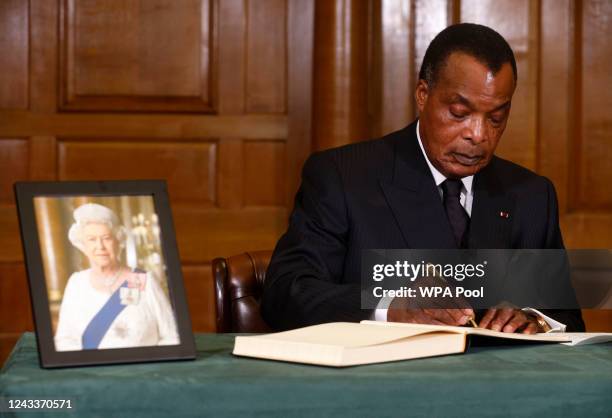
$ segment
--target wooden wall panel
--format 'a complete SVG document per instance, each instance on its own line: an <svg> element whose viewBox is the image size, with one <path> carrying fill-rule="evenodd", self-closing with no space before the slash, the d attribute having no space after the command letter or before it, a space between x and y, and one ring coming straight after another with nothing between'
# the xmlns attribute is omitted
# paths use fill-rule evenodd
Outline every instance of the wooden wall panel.
<svg viewBox="0 0 612 418"><path fill-rule="evenodd" d="M608 309L604 310L587 309L583 309L582 312L585 323L587 327L587 332L612 332L612 310Z"/></svg>
<svg viewBox="0 0 612 418"><path fill-rule="evenodd" d="M359 0L348 0L341 2L317 0L315 10L315 40L314 103L313 148L317 150L329 148L352 142L368 139L370 135L368 105L368 72L369 52L368 43L369 7L368 2Z"/></svg>
<svg viewBox="0 0 612 418"><path fill-rule="evenodd" d="M0 267L1 269L4 263L12 263L21 261L23 258L21 242L17 215L17 211L14 205L0 205L0 247L3 251L0 251ZM0 293L0 304L10 302L5 302L2 298L7 296Z"/></svg>
<svg viewBox="0 0 612 418"><path fill-rule="evenodd" d="M443 0L414 0L414 63L412 69L415 81L418 80L418 74L427 48L435 36L448 25L460 22L458 17L460 10L453 9L458 2ZM412 86L413 90L416 86L416 82ZM457 16L453 15L455 11Z"/></svg>
<svg viewBox="0 0 612 418"><path fill-rule="evenodd" d="M4 366L5 361L13 349L15 345L21 334L22 333L16 334L4 334L0 335L0 368Z"/></svg>
<svg viewBox="0 0 612 418"><path fill-rule="evenodd" d="M11 204L14 202L13 193L13 182L21 180L26 180L29 178L28 173L29 166L28 162L28 142L24 139L10 139L0 138L0 204Z"/></svg>
<svg viewBox="0 0 612 418"><path fill-rule="evenodd" d="M285 231L288 217L288 209L284 207L253 207L241 209L217 209L201 210L195 207L182 206L174 205L173 214L181 260L186 263L195 264L218 257L224 257L250 250L259 250L272 249L275 245L278 238Z"/></svg>
<svg viewBox="0 0 612 418"><path fill-rule="evenodd" d="M219 2L218 10L218 22L216 46L215 50L218 57L218 113L223 114L239 114L244 112L245 96L246 65L245 61L246 23L247 19L245 6L246 2L242 0L227 0Z"/></svg>
<svg viewBox="0 0 612 418"><path fill-rule="evenodd" d="M0 295L8 295L13 303L1 303L0 306L0 335L20 332L24 330L33 330L33 324L31 312L31 307L27 279L23 263L0 263Z"/></svg>
<svg viewBox="0 0 612 418"><path fill-rule="evenodd" d="M570 172L570 153L569 146L573 131L574 115L571 110L574 96L573 87L573 66L571 55L573 34L572 27L572 11L570 7L570 0L543 0L541 8L541 37L540 42L541 48L539 76L539 101L538 114L541 121L554 121L554 123L540 123L538 132L539 146L538 172L550 178L556 186L559 203L560 213L567 213Z"/></svg>
<svg viewBox="0 0 612 418"><path fill-rule="evenodd" d="M412 91L414 84L414 75L412 70L414 66L413 35L413 9L409 0L377 0L372 3L370 79L375 81L369 85L369 109L372 114L371 136L381 136L403 127L409 119L414 117L414 103Z"/></svg>
<svg viewBox="0 0 612 418"><path fill-rule="evenodd" d="M285 162L286 148L284 142L272 141L248 141L244 143L244 150L243 152L246 157L244 163L244 206L283 206L285 202L285 183L286 173Z"/></svg>
<svg viewBox="0 0 612 418"><path fill-rule="evenodd" d="M2 0L0 4L0 49L2 56L2 68L0 72L0 109L26 109L28 105L28 88L29 76L28 72L29 60L29 13L28 0Z"/></svg>
<svg viewBox="0 0 612 418"><path fill-rule="evenodd" d="M313 107L312 98L314 63L313 53L314 37L313 29L314 25L314 9L312 0L293 0L288 2L287 20L288 34L288 71L287 100L288 120L287 151L286 155L287 171L285 197L287 206L291 207L297 190L303 163L312 150L312 117ZM271 138L268 136L260 136L260 138Z"/></svg>
<svg viewBox="0 0 612 418"><path fill-rule="evenodd" d="M214 287L211 268L210 264L202 265L189 265L183 265L183 276L192 325L192 329L196 332L216 332L214 296Z"/></svg>
<svg viewBox="0 0 612 418"><path fill-rule="evenodd" d="M536 168L536 154L537 144L536 140L537 118L536 108L537 104L537 74L538 57L537 44L537 10L533 6L537 4L528 0L461 0L460 21L483 24L491 27L503 35L514 50L518 72L518 84L512 100L512 107L509 121L503 137L498 147L497 154L525 167L532 169Z"/></svg>
<svg viewBox="0 0 612 418"><path fill-rule="evenodd" d="M29 180L45 180L52 181L57 179L57 142L55 137L49 136L34 136L29 138Z"/></svg>
<svg viewBox="0 0 612 418"><path fill-rule="evenodd" d="M579 17L579 54L580 60L578 68L580 100L577 104L577 112L581 117L574 148L578 177L574 199L576 203L574 209L607 211L612 214L612 193L610 193L610 162L612 158L612 94L612 79L611 75L612 57L612 2L604 0L589 0L583 2Z"/></svg>
<svg viewBox="0 0 612 418"><path fill-rule="evenodd" d="M247 29L246 98L246 112L251 113L284 113L286 109L287 40L286 33L287 20L286 1L282 0L260 0L258 1L249 1L247 13L248 19Z"/></svg>
<svg viewBox="0 0 612 418"><path fill-rule="evenodd" d="M129 138L157 138L161 139L174 138L233 137L283 139L287 137L288 115L271 114L267 115L205 115L175 114L108 114L72 113L20 112L8 111L0 113L0 137L45 136L51 133L60 137L84 137L103 136Z"/></svg>
<svg viewBox="0 0 612 418"><path fill-rule="evenodd" d="M167 181L171 202L186 203L210 206L215 203L216 195L215 189L216 179L216 142L182 142L176 141L160 142L92 141L59 141L58 148L58 180L85 180L106 179L110 180L163 178Z"/></svg>
<svg viewBox="0 0 612 418"><path fill-rule="evenodd" d="M311 131L314 23L314 2L307 0L180 0L100 0L8 1L0 5L0 45L10 45L12 57L22 64L10 74L4 71L0 77L0 89L16 80L26 80L32 91L10 92L10 101L18 97L17 105L7 103L7 95L0 95L0 139L0 179L0 268L23 264L16 215L11 199L11 184L16 178L46 180L164 178L168 183L178 242L195 331L209 331L215 329L210 262L214 257L273 247L286 225L303 162L311 150ZM29 301L17 301L0 292L0 306L29 306ZM4 353L18 334L1 334L0 349ZM7 275L5 285L15 286L16 276ZM6 320L8 313L1 311L0 323Z"/></svg>
<svg viewBox="0 0 612 418"><path fill-rule="evenodd" d="M170 0L134 0L130 1L114 0L103 2L96 0L64 0L61 14L60 43L62 50L61 69L63 101L62 108L66 110L128 110L201 111L212 110L209 96L210 54L209 0L185 0L178 2Z"/></svg>

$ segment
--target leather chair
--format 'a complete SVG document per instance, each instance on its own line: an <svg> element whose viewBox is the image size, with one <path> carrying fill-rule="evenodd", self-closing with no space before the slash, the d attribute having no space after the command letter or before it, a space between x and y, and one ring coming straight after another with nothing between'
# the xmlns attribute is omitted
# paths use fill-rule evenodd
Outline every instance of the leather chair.
<svg viewBox="0 0 612 418"><path fill-rule="evenodd" d="M266 271L272 255L272 250L247 252L227 258L217 258L212 261L212 269L215 288L216 320L217 332L247 333L252 332L266 332L271 331L260 315L260 305Z"/></svg>

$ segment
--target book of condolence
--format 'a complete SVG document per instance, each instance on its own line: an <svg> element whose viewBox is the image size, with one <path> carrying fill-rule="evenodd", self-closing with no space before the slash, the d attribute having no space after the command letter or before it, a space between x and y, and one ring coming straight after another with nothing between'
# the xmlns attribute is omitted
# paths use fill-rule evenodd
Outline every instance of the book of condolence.
<svg viewBox="0 0 612 418"><path fill-rule="evenodd" d="M485 329L448 326L363 321L359 323L329 323L301 328L289 331L255 336L236 336L233 354L240 356L337 367L377 363L461 353L465 352L467 345L467 338L471 335L476 335L499 339L533 341L545 343L563 343L567 345L580 345L612 341L612 333L544 333L532 335L498 332Z"/></svg>

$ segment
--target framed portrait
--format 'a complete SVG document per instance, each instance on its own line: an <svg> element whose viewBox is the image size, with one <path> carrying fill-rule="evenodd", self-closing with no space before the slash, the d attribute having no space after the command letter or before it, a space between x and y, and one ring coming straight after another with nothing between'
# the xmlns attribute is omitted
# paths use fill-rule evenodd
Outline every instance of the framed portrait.
<svg viewBox="0 0 612 418"><path fill-rule="evenodd" d="M169 360L195 359L195 346L186 299L168 196L165 182L156 180L137 181L63 182L24 182L15 184L15 192L41 366L45 368Z"/></svg>

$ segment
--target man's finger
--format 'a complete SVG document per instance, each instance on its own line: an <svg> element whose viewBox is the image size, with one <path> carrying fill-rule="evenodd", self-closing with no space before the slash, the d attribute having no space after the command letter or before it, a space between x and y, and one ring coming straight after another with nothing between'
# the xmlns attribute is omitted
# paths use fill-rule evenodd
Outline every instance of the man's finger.
<svg viewBox="0 0 612 418"><path fill-rule="evenodd" d="M465 308L460 310L463 312L464 316L465 315L469 317L475 318L475 312L470 308Z"/></svg>
<svg viewBox="0 0 612 418"><path fill-rule="evenodd" d="M454 318L448 310L442 309L423 309L423 313L429 317L433 319L437 320L446 325L455 325L456 323Z"/></svg>
<svg viewBox="0 0 612 418"><path fill-rule="evenodd" d="M496 314L492 321L489 328L495 331L501 331L504 327L514 315L514 309L507 308L503 309L496 310Z"/></svg>
<svg viewBox="0 0 612 418"><path fill-rule="evenodd" d="M427 324L434 325L447 325L447 324L431 316L425 312L427 310L419 310L415 312L415 323Z"/></svg>
<svg viewBox="0 0 612 418"><path fill-rule="evenodd" d="M488 328L489 325L495 316L496 314L497 309L493 308L490 308L481 319L479 325L480 328Z"/></svg>
<svg viewBox="0 0 612 418"><path fill-rule="evenodd" d="M462 309L448 309L447 312L453 317L455 325L464 325L469 321L470 315L466 315L463 311Z"/></svg>
<svg viewBox="0 0 612 418"><path fill-rule="evenodd" d="M503 328L502 331L508 333L512 333L525 326L530 322L524 313L520 311L514 311L514 315L507 323Z"/></svg>
<svg viewBox="0 0 612 418"><path fill-rule="evenodd" d="M530 322L525 329L521 332L524 334L536 334L538 331L538 327L536 323L532 322Z"/></svg>

